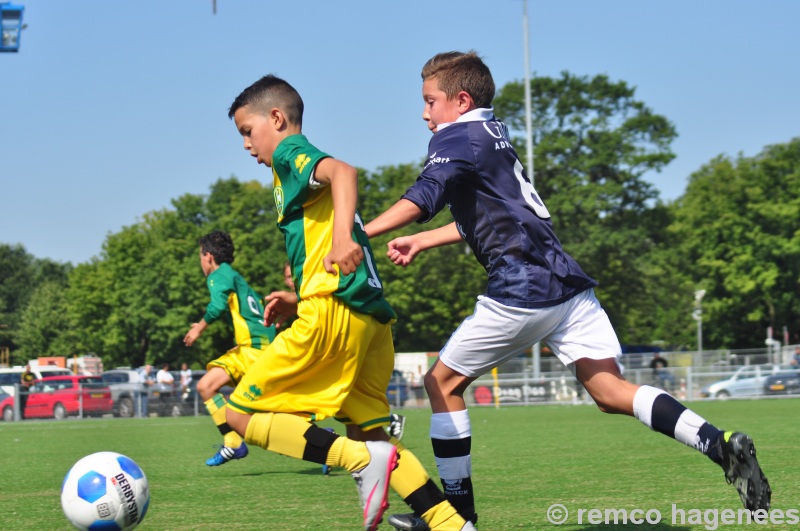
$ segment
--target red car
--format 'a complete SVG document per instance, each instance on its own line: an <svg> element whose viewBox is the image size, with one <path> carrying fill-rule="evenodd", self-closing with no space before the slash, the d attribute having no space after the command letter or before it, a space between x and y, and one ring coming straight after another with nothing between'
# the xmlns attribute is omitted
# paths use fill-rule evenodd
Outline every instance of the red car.
<svg viewBox="0 0 800 531"><path fill-rule="evenodd" d="M25 408L22 418L51 418L62 419L70 415L78 415L82 411L84 415L100 416L106 413L112 413L112 406L111 392L107 384L98 376L63 375L47 377L34 381L30 389ZM14 397L6 397L0 404L0 410L5 421L13 420Z"/></svg>

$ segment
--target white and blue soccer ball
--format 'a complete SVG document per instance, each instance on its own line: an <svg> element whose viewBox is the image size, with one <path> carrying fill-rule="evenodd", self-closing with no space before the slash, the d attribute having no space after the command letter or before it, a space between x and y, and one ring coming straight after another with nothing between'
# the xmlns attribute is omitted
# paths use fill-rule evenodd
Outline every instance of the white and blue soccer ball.
<svg viewBox="0 0 800 531"><path fill-rule="evenodd" d="M68 520L78 529L86 531L125 531L133 529L143 520L149 507L150 495L148 481L142 469L129 457L113 452L106 451L92 454L80 459L69 471L63 481L61 495L62 508Z"/></svg>

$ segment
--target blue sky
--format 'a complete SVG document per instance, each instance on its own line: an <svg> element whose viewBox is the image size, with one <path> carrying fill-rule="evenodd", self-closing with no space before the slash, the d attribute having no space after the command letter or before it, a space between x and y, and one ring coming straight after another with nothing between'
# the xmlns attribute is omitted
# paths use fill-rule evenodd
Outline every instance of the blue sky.
<svg viewBox="0 0 800 531"><path fill-rule="evenodd" d="M522 0L305 1L217 0L217 13L212 15L212 0L15 0L26 7L20 53L0 55L0 243L22 244L33 256L78 264L99 255L106 236L139 221L145 213L170 207L170 200L187 193L205 194L218 178L269 180L268 172L247 155L226 111L236 94L267 72L284 77L300 91L306 103L304 131L314 143L337 158L367 169L422 160L430 137L422 119L420 68L429 57L440 51L475 49L486 59L498 86L524 77ZM674 122L680 136L672 145L677 157L661 174L648 175L666 201L682 195L689 175L718 154L756 156L766 145L785 142L800 134L800 72L796 59L800 50L800 3L793 0L675 0L668 2L637 0L528 0L531 72L556 77L563 69L580 76L602 74L636 87L636 97Z"/></svg>

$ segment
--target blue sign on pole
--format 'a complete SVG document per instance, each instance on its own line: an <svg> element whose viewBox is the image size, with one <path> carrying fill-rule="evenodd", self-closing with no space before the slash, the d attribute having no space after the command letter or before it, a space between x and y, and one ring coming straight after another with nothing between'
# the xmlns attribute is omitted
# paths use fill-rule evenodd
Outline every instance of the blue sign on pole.
<svg viewBox="0 0 800 531"><path fill-rule="evenodd" d="M7 3L0 3L0 29L2 32L2 37L0 40L0 52L18 52L19 48L21 31L23 27L23 18L24 6Z"/></svg>

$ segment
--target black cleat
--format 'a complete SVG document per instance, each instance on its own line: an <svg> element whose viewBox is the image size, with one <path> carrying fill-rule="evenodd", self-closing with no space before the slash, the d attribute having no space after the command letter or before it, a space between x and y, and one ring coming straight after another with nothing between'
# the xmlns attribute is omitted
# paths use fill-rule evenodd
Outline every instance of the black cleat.
<svg viewBox="0 0 800 531"><path fill-rule="evenodd" d="M767 479L760 467L756 458L756 451L752 439L746 434L739 432L726 432L718 439L717 444L722 460L721 465L725 473L727 482L734 485L738 492L745 508L752 512L761 509L769 511L771 499L771 490Z"/></svg>

